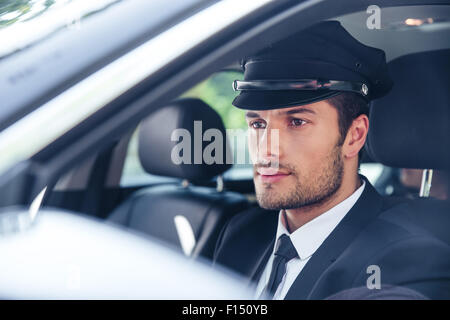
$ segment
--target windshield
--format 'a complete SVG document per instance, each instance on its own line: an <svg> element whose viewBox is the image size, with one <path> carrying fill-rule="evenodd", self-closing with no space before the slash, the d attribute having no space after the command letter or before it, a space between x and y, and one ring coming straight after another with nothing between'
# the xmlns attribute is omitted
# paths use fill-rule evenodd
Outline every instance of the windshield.
<svg viewBox="0 0 450 320"><path fill-rule="evenodd" d="M100 0L94 1L72 0L5 0L0 2L0 57L4 57L16 51L31 45L43 38L63 28L80 28L81 19L96 12L101 11L113 4L122 0Z"/></svg>
<svg viewBox="0 0 450 320"><path fill-rule="evenodd" d="M98 0L94 1L80 0L0 0L0 101L4 102L0 111L0 131L4 129L41 105L102 67L166 29L184 14L188 15L200 4L206 3L200 0L173 0L170 7L165 0L144 1L138 0Z"/></svg>

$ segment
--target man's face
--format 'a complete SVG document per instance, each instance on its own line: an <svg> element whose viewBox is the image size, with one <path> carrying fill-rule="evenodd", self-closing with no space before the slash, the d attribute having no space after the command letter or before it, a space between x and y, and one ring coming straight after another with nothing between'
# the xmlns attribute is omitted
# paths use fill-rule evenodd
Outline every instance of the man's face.
<svg viewBox="0 0 450 320"><path fill-rule="evenodd" d="M340 187L343 174L343 161L341 148L338 144L340 139L337 110L325 101L302 106L262 111L246 111L246 118L249 128L249 150L254 166L254 181L258 203L262 207L268 209L293 209L322 203L330 198Z"/></svg>

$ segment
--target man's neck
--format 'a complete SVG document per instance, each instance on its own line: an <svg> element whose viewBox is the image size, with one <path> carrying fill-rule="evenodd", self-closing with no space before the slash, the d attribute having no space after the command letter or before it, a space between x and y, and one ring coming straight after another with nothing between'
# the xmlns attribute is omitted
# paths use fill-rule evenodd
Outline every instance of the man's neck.
<svg viewBox="0 0 450 320"><path fill-rule="evenodd" d="M360 187L362 183L358 175L356 179L352 179L351 183L342 184L341 186L331 197L320 203L308 206L292 209L286 209L282 221L287 230L292 233L305 224L331 209L349 197Z"/></svg>

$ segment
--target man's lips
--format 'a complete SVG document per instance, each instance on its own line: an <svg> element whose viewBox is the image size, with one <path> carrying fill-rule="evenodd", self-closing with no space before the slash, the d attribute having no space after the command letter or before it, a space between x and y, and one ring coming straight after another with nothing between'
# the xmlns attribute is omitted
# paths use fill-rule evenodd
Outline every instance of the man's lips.
<svg viewBox="0 0 450 320"><path fill-rule="evenodd" d="M257 169L257 173L260 177L263 183L264 182L272 182L270 183L276 182L290 175L290 173L288 172L279 171L277 168L272 168L268 167L270 168L259 168Z"/></svg>

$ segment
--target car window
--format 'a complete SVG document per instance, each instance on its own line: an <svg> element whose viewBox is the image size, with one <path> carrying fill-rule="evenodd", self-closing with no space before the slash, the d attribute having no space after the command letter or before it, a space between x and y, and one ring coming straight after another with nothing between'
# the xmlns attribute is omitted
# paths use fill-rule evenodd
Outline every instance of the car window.
<svg viewBox="0 0 450 320"><path fill-rule="evenodd" d="M204 101L220 114L226 129L243 129L247 127L243 111L232 106L232 102L238 93L232 89L232 84L234 80L239 80L243 79L243 73L232 71L223 71L214 74L206 80L197 85L182 95L182 97L187 97L198 98Z"/></svg>
<svg viewBox="0 0 450 320"><path fill-rule="evenodd" d="M383 171L386 167L379 163L361 163L360 168L360 173L366 177L372 185L376 184L377 181L380 177Z"/></svg>
<svg viewBox="0 0 450 320"><path fill-rule="evenodd" d="M81 26L81 20L91 15L104 10L115 3L122 1L120 0L109 0L91 1L69 0L23 0L19 1L0 1L0 59L37 43L61 30L66 28L79 29Z"/></svg>
<svg viewBox="0 0 450 320"><path fill-rule="evenodd" d="M222 71L214 74L204 81L200 83L181 95L182 98L188 97L201 99L212 107L221 117L224 123L226 129L236 130L242 134L238 137L237 136L229 143L235 156L238 150L245 155L245 159L249 159L247 150L246 139L242 139L242 135L247 126L243 111L232 106L232 102L237 93L232 88L232 82L243 78L242 73L234 71ZM167 181L167 178L148 174L144 170L139 160L138 153L138 129L136 129L130 141L125 162L120 184L122 186L132 186L149 184ZM226 172L224 178L229 179L250 179L252 176L251 166L248 160L245 164L238 164Z"/></svg>

